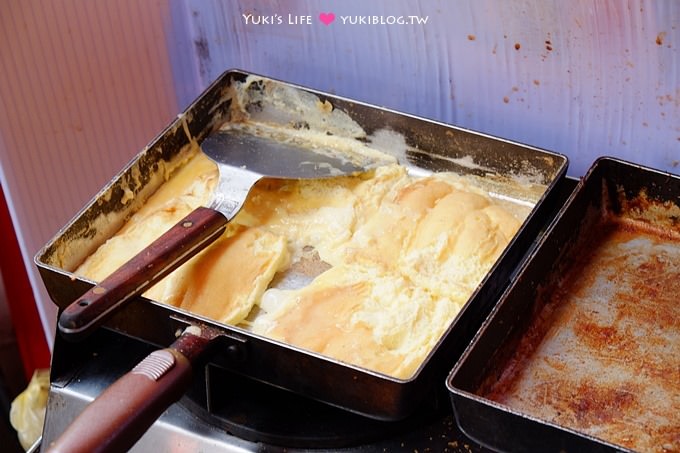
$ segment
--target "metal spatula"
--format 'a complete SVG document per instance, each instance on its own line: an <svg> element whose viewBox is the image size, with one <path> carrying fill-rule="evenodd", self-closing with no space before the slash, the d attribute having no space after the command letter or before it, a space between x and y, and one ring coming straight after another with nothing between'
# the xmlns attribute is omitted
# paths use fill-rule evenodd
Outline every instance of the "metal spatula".
<svg viewBox="0 0 680 453"><path fill-rule="evenodd" d="M237 131L219 131L207 137L201 144L202 151L217 164L219 169L219 183L208 206L197 208L129 261L66 308L60 316L58 323L59 330L65 338L77 340L92 332L120 307L135 297L140 295L172 271L202 250L222 235L229 220L237 214L254 184L262 178L302 179L335 177L360 173L367 169L323 150L314 150Z"/></svg>

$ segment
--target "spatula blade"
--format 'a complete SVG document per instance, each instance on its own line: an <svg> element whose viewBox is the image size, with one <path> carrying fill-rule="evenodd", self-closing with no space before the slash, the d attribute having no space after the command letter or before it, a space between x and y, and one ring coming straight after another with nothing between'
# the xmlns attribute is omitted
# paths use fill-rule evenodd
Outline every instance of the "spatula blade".
<svg viewBox="0 0 680 453"><path fill-rule="evenodd" d="M339 152L333 150L331 146L319 146L315 147L295 142L291 139L283 140L268 138L250 134L237 130L219 130L206 137L201 144L201 148L206 155L217 163L246 170L267 177L293 179L323 178L355 174L366 171L365 167L353 162Z"/></svg>

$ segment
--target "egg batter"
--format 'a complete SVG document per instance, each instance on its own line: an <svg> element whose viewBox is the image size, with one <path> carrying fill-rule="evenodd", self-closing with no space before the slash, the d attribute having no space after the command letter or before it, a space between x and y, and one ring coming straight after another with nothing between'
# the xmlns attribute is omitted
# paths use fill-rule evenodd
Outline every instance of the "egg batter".
<svg viewBox="0 0 680 453"><path fill-rule="evenodd" d="M404 167L392 163L360 176L301 181L261 180L252 190L244 206L220 239L144 293L147 297L223 323L237 325L255 333L323 354L341 361L403 379L413 375L520 227L521 219L463 177L445 172L421 178L410 177ZM75 273L99 282L195 208L207 202L219 176L215 165L199 151L183 166L133 215L122 229L82 263ZM317 275L302 287L285 289L271 283L310 258L313 254Z"/></svg>

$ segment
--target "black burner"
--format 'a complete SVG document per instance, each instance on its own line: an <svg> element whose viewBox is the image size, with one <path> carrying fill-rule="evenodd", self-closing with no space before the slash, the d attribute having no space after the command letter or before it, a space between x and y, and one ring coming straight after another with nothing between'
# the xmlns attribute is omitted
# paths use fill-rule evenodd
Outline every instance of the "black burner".
<svg viewBox="0 0 680 453"><path fill-rule="evenodd" d="M221 428L238 437L255 442L293 448L335 448L348 447L377 441L391 437L403 432L418 429L446 416L445 410L439 409L434 397L418 411L405 420L394 422L384 422L351 413L253 380L216 367L208 367L206 387L210 393L209 398L195 386L193 390L182 403L205 422ZM209 411L205 408L207 398Z"/></svg>

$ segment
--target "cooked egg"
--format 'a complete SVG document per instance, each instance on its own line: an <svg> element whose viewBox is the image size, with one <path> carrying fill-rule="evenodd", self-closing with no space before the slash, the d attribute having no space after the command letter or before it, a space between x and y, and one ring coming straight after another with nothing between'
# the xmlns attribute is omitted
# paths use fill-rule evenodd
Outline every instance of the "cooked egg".
<svg viewBox="0 0 680 453"><path fill-rule="evenodd" d="M361 176L305 181L262 180L253 189L241 212L234 218L224 236L147 292L145 296L224 323L237 324L254 332L355 365L400 378L411 377L481 281L519 227L521 220L464 178L453 174L438 174L423 178L412 178L403 167L393 163ZM195 208L206 202L217 181L217 169L202 153L198 153L160 188L117 234L93 253L75 273L99 281ZM320 275L312 275L303 286L291 289L270 287L277 276L289 272L314 249Z"/></svg>

